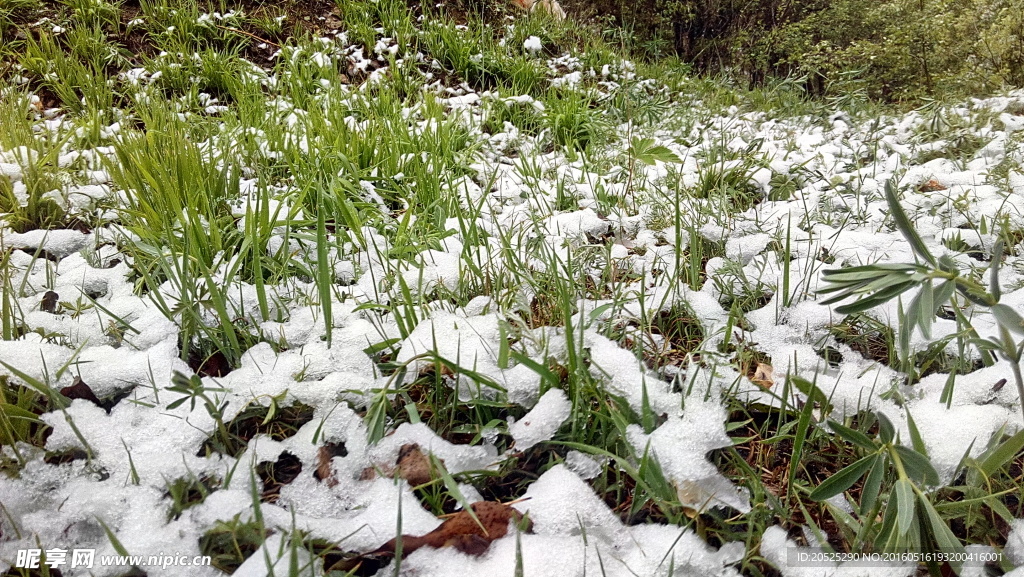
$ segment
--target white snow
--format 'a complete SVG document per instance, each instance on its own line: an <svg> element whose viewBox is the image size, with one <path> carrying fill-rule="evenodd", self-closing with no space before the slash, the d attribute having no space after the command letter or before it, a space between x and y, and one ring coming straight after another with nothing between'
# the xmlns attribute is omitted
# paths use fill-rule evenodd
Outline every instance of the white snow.
<svg viewBox="0 0 1024 577"><path fill-rule="evenodd" d="M283 177L262 200L272 215L264 258L287 260L298 272L268 281L265 317L252 279L230 278L231 255L218 255L211 285L223 284L232 325L258 338L228 375L200 380L226 422L249 409L309 405L314 417L284 439L257 433L235 457L200 450L219 424L201 400L170 408L182 395L169 390L174 371L192 375L180 349L181 309L165 316L158 303L185 306L180 286L143 286L124 244L137 239L116 222L125 194L115 183L113 146L87 147L79 120L61 110L42 111L33 125L39 147L65 142L54 154L61 183L41 196L95 227L90 234L68 229L14 231L7 214L0 216L4 316L20 337L0 344L0 374L8 384L59 391L79 378L103 399L126 394L109 412L81 398L39 417L52 429L43 448L19 444L20 475L0 477L0 571L6 571L17 550L31 547L96 548L98 556L115 553L100 520L132 554L199 555L199 539L219 523L255 520L253 496L264 488L253 467L291 453L303 470L259 511L272 535L235 573L248 577L286 571L294 530L357 551L372 550L396 535L399 505L403 534L424 534L441 524L403 480L389 477L402 446L413 443L442 462L471 501L484 492L470 482L475 473L496 474L529 449L556 447L578 401L571 387L588 386L622 401L646 423L625 426L629 463L654 458L684 507L736 516L762 505L712 463L710 453L731 446L725 398L772 407L808 400L784 382L788 374L817 382L840 419L870 409L886 414L909 446L911 416L944 486L963 457L979 457L994 433L1024 428L1016 392L1007 360L957 376L948 404L942 395L949 375L938 371L908 385L898 369L864 356L829 330L845 318L821 302L822 270L863 264L914 262L910 245L892 225L883 193L890 177L927 248L987 280L989 263L958 251L959 245L990 251L1003 225L1024 229L1024 117L1007 112L1022 92L947 107L981 143L971 157L948 159L957 135L930 135L920 112L867 119L839 110L817 118L710 109L684 92L660 119L617 126L620 133L648 137L672 150L682 162L630 168L629 139L616 139L584 155L566 155L547 128L536 134L506 119L488 135L480 129L496 107L543 117L551 108L532 96L446 85L424 74L430 106L410 97L396 116L425 147L452 122L471 144L455 171L423 150L396 155L394 171L375 165L351 181L366 221L360 230L329 233L330 319L310 271L318 270L316 236L301 208L304 184ZM526 575L661 575L670 563L678 573L732 576L745 553L742 541L713 548L689 528L662 524L628 525L595 491L607 469L623 462L573 445L529 483L516 507L533 521L535 531L499 539L480 557L424 547L403 561L401 575L512 575L519 557ZM305 51L288 48L277 55L295 66L372 78L340 89L332 77L314 82L310 105L360 110L392 75L380 64L391 57L441 67L381 36L368 56L342 33ZM182 101L180 116L224 129L202 146L281 165L286 148L313 158L320 149L308 109L280 94L267 103L267 121L289 128L283 142L271 142L264 130L234 131L222 119L232 108L203 93L194 112ZM638 90L668 91L623 61L593 67L573 53L542 60L543 40L531 34L521 45L551 86L604 98L626 85ZM760 554L787 576L913 575L911 567L800 566L791 555L819 546L800 547L775 525L761 539ZM691 197L709 171L736 171L760 195L771 191L776 176L800 175L790 197L735 212L724 199ZM31 146L0 151L0 170L20 211L29 205L30 171L45 155ZM699 346L659 364L673 336L641 328L670 311L684 311L704 333ZM433 410L470 411L476 407L502 415L495 423L478 424L476 444L460 443L430 424ZM394 189L418 191L434 176L448 211L437 222L411 205L393 208ZM999 269L1004 305L1024 309L1024 261L1018 244ZM241 231L257 217L261 187L249 165L230 208ZM168 483L207 478L214 485L206 499L171 519ZM775 381L769 390L747 378L726 342L770 357ZM366 115L347 112L329 121L346 139L378 135ZM915 331L910 344L915 353L959 331L955 321L936 318L930 340ZM314 479L318 448L328 441L347 450L329 461L335 484ZM1024 566L1024 520L1017 519L1003 551L1008 563ZM146 96L163 72L138 68L122 76L133 89ZM444 386L456 391L451 407L425 407L411 398ZM108 145L134 130L119 111L97 134ZM992 315L976 306L965 310L982 338L999 335ZM200 280L198 312L206 330L221 322ZM370 444L366 424L381 406L388 409L384 438ZM254 88L276 92L284 79L252 65ZM729 297L764 297L731 324ZM865 312L869 319L895 326L896 301ZM215 569L178 566L159 574L217 576ZM47 455L88 450L89 458L48 465ZM553 306L559 285L574 291L567 310ZM826 345L843 357L829 364L819 352ZM205 14L200 26L236 17ZM50 290L59 296L52 311L42 303ZM17 463L13 447L3 447L4 463ZM119 575L117 567L102 567L95 575ZM955 338L944 351L958 356ZM841 496L829 504L850 508Z"/></svg>
<svg viewBox="0 0 1024 577"><path fill-rule="evenodd" d="M541 396L534 408L519 420L509 426L509 433L515 441L516 450L524 451L540 442L550 439L571 413L572 405L562 389L551 389Z"/></svg>

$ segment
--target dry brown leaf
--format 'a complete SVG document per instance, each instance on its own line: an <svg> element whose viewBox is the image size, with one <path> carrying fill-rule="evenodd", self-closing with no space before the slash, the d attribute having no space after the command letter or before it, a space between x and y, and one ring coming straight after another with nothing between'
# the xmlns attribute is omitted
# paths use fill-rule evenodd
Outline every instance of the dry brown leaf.
<svg viewBox="0 0 1024 577"><path fill-rule="evenodd" d="M928 180L927 182L921 184L917 189L921 192L934 192L944 190L948 188L940 183L940 182L933 178Z"/></svg>
<svg viewBox="0 0 1024 577"><path fill-rule="evenodd" d="M79 377L75 377L72 385L61 389L60 393L69 399L84 399L100 407L105 406L95 394L89 385L88 385Z"/></svg>
<svg viewBox="0 0 1024 577"><path fill-rule="evenodd" d="M405 480L413 487L429 483L434 480L434 473L429 459L422 451L417 443L404 444L400 449L396 465L395 475Z"/></svg>
<svg viewBox="0 0 1024 577"><path fill-rule="evenodd" d="M768 388L774 384L773 375L773 367L768 364L759 362L756 369L751 381L763 387Z"/></svg>
<svg viewBox="0 0 1024 577"><path fill-rule="evenodd" d="M479 522L466 511L461 511L450 517L434 530L422 536L402 535L402 553L406 555L424 546L438 548L450 546L470 555L480 555L488 548L491 542L506 535L510 522L519 523L524 518L521 513L507 504L491 501L480 501L470 505ZM397 539L392 539L366 556L383 555L394 555Z"/></svg>
<svg viewBox="0 0 1024 577"><path fill-rule="evenodd" d="M40 310L52 314L56 314L58 306L59 297L58 293L51 291L47 291L42 298L40 304Z"/></svg>
<svg viewBox="0 0 1024 577"><path fill-rule="evenodd" d="M316 461L316 467L313 474L317 480L325 483L330 487L334 487L339 483L332 465L332 459L336 456L344 456L348 454L343 444L328 443L318 449Z"/></svg>

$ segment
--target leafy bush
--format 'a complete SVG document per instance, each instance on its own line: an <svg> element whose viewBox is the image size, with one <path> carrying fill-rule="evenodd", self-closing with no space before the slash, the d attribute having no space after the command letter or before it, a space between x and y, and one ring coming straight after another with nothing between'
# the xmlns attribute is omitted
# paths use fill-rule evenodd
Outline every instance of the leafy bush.
<svg viewBox="0 0 1024 577"><path fill-rule="evenodd" d="M600 14L616 14L617 24L632 31L633 46L655 57L650 47L669 45L698 71L709 73L729 72L757 85L775 77L795 76L803 78L808 91L818 95L839 95L851 89L851 84L877 98L898 101L945 93L961 94L993 91L1007 84L1020 85L1024 80L1024 15L1019 0L969 0L961 3L944 0L836 0L797 0L788 3L775 0L648 0L626 7L599 0L593 7Z"/></svg>

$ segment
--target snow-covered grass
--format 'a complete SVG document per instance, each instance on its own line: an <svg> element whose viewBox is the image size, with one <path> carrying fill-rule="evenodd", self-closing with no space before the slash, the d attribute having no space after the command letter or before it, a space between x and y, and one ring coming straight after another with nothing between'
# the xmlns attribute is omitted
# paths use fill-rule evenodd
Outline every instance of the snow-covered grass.
<svg viewBox="0 0 1024 577"><path fill-rule="evenodd" d="M453 20L442 11L413 12L400 0L348 1L303 32L288 13L203 10L191 3L144 2L136 13L106 2L79 0L25 28L3 80L0 104L0 442L0 567L16 564L18 550L95 548L98 555L211 555L214 567L139 567L152 575L379 574L428 575L915 574L914 564L801 566L791 554L816 550L1004 553L990 568L1006 572L1023 563L1019 317L1024 301L1024 93L894 111L857 99L809 101L792 80L749 93L689 75L676 63L638 64L602 41L595 27L518 14L506 21ZM509 502L531 520L474 556L454 547L423 547L403 558L362 557L397 536L434 531L443 516L479 500ZM126 575L129 566L95 565L92 575ZM825 305L830 286L856 297ZM143 42L133 55L113 40ZM985 569L952 563L965 576Z"/></svg>

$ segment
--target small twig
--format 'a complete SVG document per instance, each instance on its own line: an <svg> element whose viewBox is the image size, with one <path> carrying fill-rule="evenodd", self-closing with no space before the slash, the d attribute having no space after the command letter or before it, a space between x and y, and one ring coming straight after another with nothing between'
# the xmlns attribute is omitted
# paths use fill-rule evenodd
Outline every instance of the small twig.
<svg viewBox="0 0 1024 577"><path fill-rule="evenodd" d="M516 504L532 499L532 497L523 497L518 499L502 504L506 506L510 506ZM456 511L456 512L444 514L438 516L439 519L448 519L455 516L459 514L464 511Z"/></svg>
<svg viewBox="0 0 1024 577"><path fill-rule="evenodd" d="M521 498L511 501L503 504L507 506L508 506L516 504L530 500L533 497L521 497Z"/></svg>
<svg viewBox="0 0 1024 577"><path fill-rule="evenodd" d="M248 36L259 41L273 46L281 49L281 45L266 39L240 29L215 24L216 27L220 29L229 31Z"/></svg>

